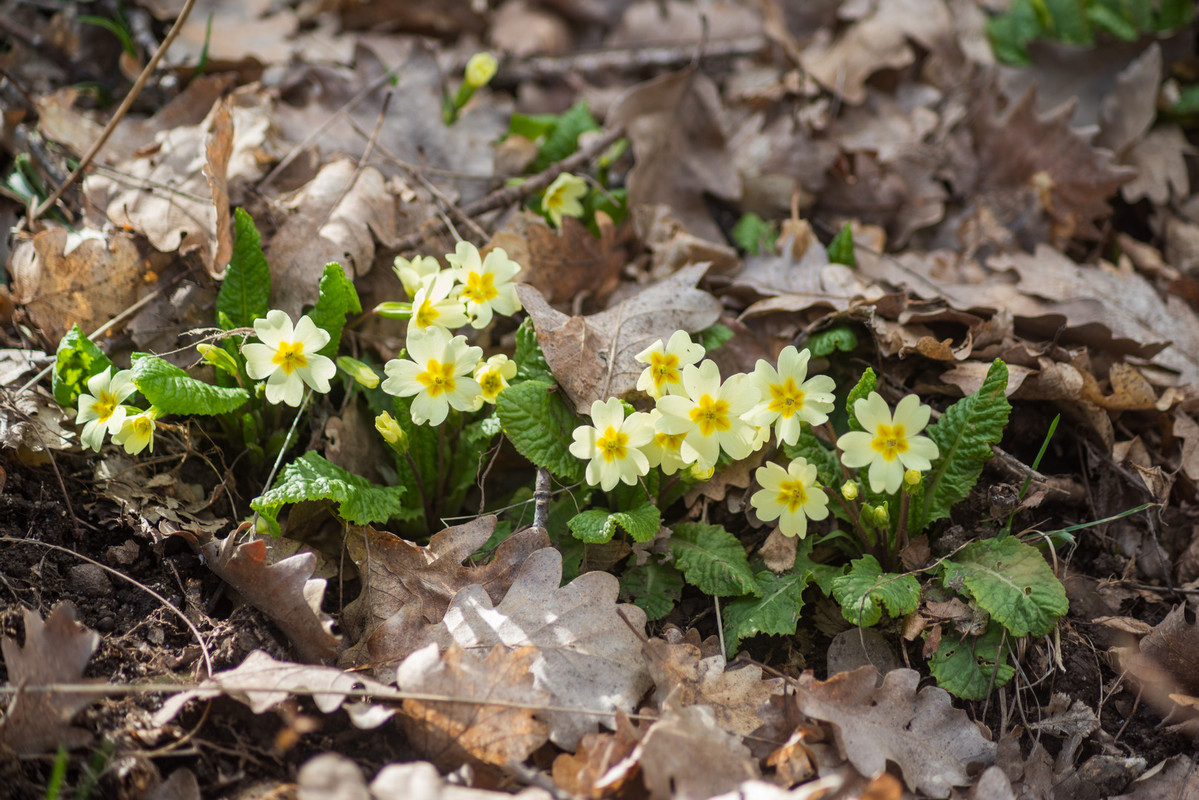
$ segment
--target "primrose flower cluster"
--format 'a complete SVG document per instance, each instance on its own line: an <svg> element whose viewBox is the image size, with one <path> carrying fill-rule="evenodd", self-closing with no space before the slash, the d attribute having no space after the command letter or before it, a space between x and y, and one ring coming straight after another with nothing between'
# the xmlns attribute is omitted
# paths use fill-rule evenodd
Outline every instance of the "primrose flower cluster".
<svg viewBox="0 0 1199 800"><path fill-rule="evenodd" d="M129 454L137 454L148 447L152 453L157 413L154 408L143 410L123 403L137 391L130 370L114 371L112 366L90 377L87 382L88 391L78 396L76 425L83 425L81 439L84 445L98 452L101 448L106 434L110 435L115 443L124 447Z"/></svg>
<svg viewBox="0 0 1199 800"><path fill-rule="evenodd" d="M739 373L722 380L717 364L704 358L704 350L683 331L676 331L664 345L660 339L635 357L646 365L636 386L656 401L652 411L626 413L626 407L617 397L592 403L590 424L575 429L569 452L587 462L585 480L607 491L621 482L633 485L654 466L668 476L687 468L696 479L710 477L722 452L737 461L765 446L772 436L780 444L795 445L804 425L823 426L834 406L834 381L826 375L808 375L809 351L786 346L775 365L760 359L751 373ZM872 492L892 494L902 486L907 471L924 472L939 455L935 442L919 433L927 426L932 412L913 395L903 398L892 413L883 398L875 393L855 401L854 410L863 430L843 434L836 442L845 468L864 469ZM778 522L783 534L804 537L808 521L827 518L829 494L817 482L817 467L800 456L784 466L770 461L754 473L760 488L749 499L760 519Z"/></svg>
<svg viewBox="0 0 1199 800"><path fill-rule="evenodd" d="M494 404L498 396L516 374L516 364L503 354L484 359L482 348L468 344L466 337L452 332L466 325L479 330L490 324L496 314L512 315L521 309L513 280L522 268L498 247L482 257L474 244L459 242L454 253L445 257L451 268L443 270L435 258L419 256L411 260L396 258L395 271L411 300L407 303L384 303L375 310L383 316L409 319L405 356L388 361L384 368L386 376L381 389L396 397L413 397L410 414L415 424L441 425L451 410L476 411L486 403Z"/></svg>

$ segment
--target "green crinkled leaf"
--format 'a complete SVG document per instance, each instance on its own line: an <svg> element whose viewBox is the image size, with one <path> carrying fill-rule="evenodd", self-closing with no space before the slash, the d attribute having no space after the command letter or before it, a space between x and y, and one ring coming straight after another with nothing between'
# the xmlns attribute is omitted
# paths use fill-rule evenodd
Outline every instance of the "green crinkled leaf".
<svg viewBox="0 0 1199 800"><path fill-rule="evenodd" d="M939 455L925 479L925 493L922 510L913 529L918 531L931 522L948 516L953 505L965 498L977 482L984 465L993 455L991 445L1000 441L1010 413L1011 407L1004 394L1008 378L1007 367L996 358L977 392L959 400L947 409L940 419L927 429L927 435L938 445Z"/></svg>
<svg viewBox="0 0 1199 800"><path fill-rule="evenodd" d="M716 323L699 332L698 337L698 342L704 349L706 354L710 354L728 342L735 336L735 332L727 326L720 323Z"/></svg>
<svg viewBox="0 0 1199 800"><path fill-rule="evenodd" d="M590 113L586 101L580 101L566 111L559 115L553 125L546 134L545 139L539 148L538 155L528 170L534 174L542 172L552 164L562 160L573 154L577 149L579 136L587 131L599 130L599 125Z"/></svg>
<svg viewBox="0 0 1199 800"><path fill-rule="evenodd" d="M844 564L836 566L813 561L811 557L811 553L817 543L813 538L808 537L798 543L795 563L792 571L805 570L811 574L812 579L826 597L832 596L832 585L834 580L846 572L848 565Z"/></svg>
<svg viewBox="0 0 1199 800"><path fill-rule="evenodd" d="M554 379L550 368L536 337L532 319L527 317L521 322L516 333L516 343L514 359L517 365L517 378L522 381L529 380L536 380L553 383Z"/></svg>
<svg viewBox="0 0 1199 800"><path fill-rule="evenodd" d="M851 225L847 222L830 243L827 252L830 263L845 265L851 267L857 267L855 247Z"/></svg>
<svg viewBox="0 0 1199 800"><path fill-rule="evenodd" d="M64 409L74 407L79 395L87 391L87 379L113 366L108 357L92 342L88 339L76 323L66 334L59 343L56 353L56 361L52 379L52 392L57 403Z"/></svg>
<svg viewBox="0 0 1199 800"><path fill-rule="evenodd" d="M849 573L832 580L833 596L841 606L843 615L851 624L869 627L880 622L884 606L893 618L913 612L919 603L920 585L914 576L906 574L883 573L880 564L874 556L866 555L851 562Z"/></svg>
<svg viewBox="0 0 1199 800"><path fill-rule="evenodd" d="M789 460L802 457L817 467L818 482L822 485L834 488L838 487L841 479L841 468L836 453L817 438L810 427L805 425L802 429L799 437L794 445L783 445L784 453Z"/></svg>
<svg viewBox="0 0 1199 800"><path fill-rule="evenodd" d="M336 262L326 264L320 283L317 303L308 315L318 327L326 331L330 336L330 341L318 353L332 358L337 351L347 314L361 313L361 304L352 281L348 278L340 264Z"/></svg>
<svg viewBox="0 0 1199 800"><path fill-rule="evenodd" d="M856 416L854 405L857 400L866 398L872 392L876 390L877 376L872 368L867 368L855 386L848 395L846 401L846 408L849 430L859 431L863 429Z"/></svg>
<svg viewBox="0 0 1199 800"><path fill-rule="evenodd" d="M274 532L278 532L277 515L283 505L307 501L327 500L337 504L337 513L342 519L357 525L386 522L391 519L410 517L416 510L403 507L401 500L405 490L403 486L376 486L367 479L333 464L314 451L310 451L284 468L274 487L251 502L251 508L259 512Z"/></svg>
<svg viewBox="0 0 1199 800"><path fill-rule="evenodd" d="M812 572L800 565L791 571L782 575L777 575L769 570L760 571L755 578L761 595L754 597L744 597L731 600L724 605L723 614L726 643L730 658L743 640L758 634L785 635L795 635L800 614L804 604L802 597L803 591L812 579Z"/></svg>
<svg viewBox="0 0 1199 800"><path fill-rule="evenodd" d="M621 581L621 590L623 596L645 611L649 621L660 619L670 612L680 598L684 585L684 579L681 573L671 565L650 561L643 565L634 567L627 571Z"/></svg>
<svg viewBox="0 0 1199 800"><path fill-rule="evenodd" d="M1046 635L1052 631L1058 618L1066 614L1069 606L1065 590L1039 551L1011 536L1000 539L988 539L969 544L943 564L943 582L946 587L955 589L964 586L980 607L1016 637Z"/></svg>
<svg viewBox="0 0 1199 800"><path fill-rule="evenodd" d="M674 527L669 543L675 562L688 582L707 594L719 596L740 596L759 593L756 577L748 562L744 547L738 539L721 526L701 523L683 523Z"/></svg>
<svg viewBox="0 0 1199 800"><path fill-rule="evenodd" d="M858 336L852 327L839 324L818 332L813 333L804 344L814 357L822 357L827 356L836 351L851 352L857 348L859 344Z"/></svg>
<svg viewBox="0 0 1199 800"><path fill-rule="evenodd" d="M774 252L778 233L776 223L766 221L756 213L750 212L743 215L735 224L731 232L732 239L743 251L750 255L758 255L763 252Z"/></svg>
<svg viewBox="0 0 1199 800"><path fill-rule="evenodd" d="M223 415L234 411L248 400L248 393L243 388L221 388L191 377L183 370L155 355L135 352L132 363L133 380L138 389L150 404L166 414L192 415Z"/></svg>
<svg viewBox="0 0 1199 800"><path fill-rule="evenodd" d="M651 541L657 534L660 524L660 512L657 506L647 502L626 512L611 512L606 509L589 509L579 513L568 522L568 526L576 538L591 544L606 543L612 539L618 528L626 531L634 541L641 542Z"/></svg>
<svg viewBox="0 0 1199 800"><path fill-rule="evenodd" d="M217 297L216 309L218 322L226 329L251 326L256 319L265 317L269 309L269 298L271 287L270 270L261 246L261 238L250 215L240 207L234 210L234 245L232 257Z"/></svg>
<svg viewBox="0 0 1199 800"><path fill-rule="evenodd" d="M569 452L573 431L579 422L558 392L551 391L552 385L543 381L531 380L509 386L497 398L497 411L505 434L520 453L535 465L545 468L558 477L571 483L583 480L584 464Z"/></svg>
<svg viewBox="0 0 1199 800"><path fill-rule="evenodd" d="M929 660L930 671L940 687L963 700L980 700L985 698L992 687L997 688L1006 684L1015 674L1014 668L1007 663L1006 650L1001 657L999 650L1003 631L998 625L991 625L983 635L978 637L968 636L964 638L953 632L945 633L937 650Z"/></svg>

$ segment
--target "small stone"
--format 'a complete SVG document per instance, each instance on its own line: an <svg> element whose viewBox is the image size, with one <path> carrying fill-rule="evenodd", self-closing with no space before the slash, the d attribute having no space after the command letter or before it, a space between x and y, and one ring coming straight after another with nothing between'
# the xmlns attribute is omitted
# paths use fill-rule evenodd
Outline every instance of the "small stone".
<svg viewBox="0 0 1199 800"><path fill-rule="evenodd" d="M111 563L119 565L126 566L133 564L140 554L140 549L137 543L131 539L127 539L122 545L116 546L111 546L106 550L105 555L106 559Z"/></svg>
<svg viewBox="0 0 1199 800"><path fill-rule="evenodd" d="M113 593L113 587L107 575L98 565L84 563L70 568L69 575L74 588L82 595L90 597L110 597Z"/></svg>

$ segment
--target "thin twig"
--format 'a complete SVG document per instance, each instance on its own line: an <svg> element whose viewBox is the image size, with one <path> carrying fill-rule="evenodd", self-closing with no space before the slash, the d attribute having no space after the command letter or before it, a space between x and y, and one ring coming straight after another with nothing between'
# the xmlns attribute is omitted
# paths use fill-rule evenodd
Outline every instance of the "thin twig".
<svg viewBox="0 0 1199 800"><path fill-rule="evenodd" d="M551 493L551 477L549 471L543 467L538 467L536 474L534 496L534 512L533 527L547 529L549 508Z"/></svg>
<svg viewBox="0 0 1199 800"><path fill-rule="evenodd" d="M623 127L618 126L606 132L588 146L564 160L552 165L541 173L520 184L501 188L476 201L462 207L461 211L467 216L474 218L490 211L502 208L517 202L548 187L560 174L580 168L601 154L624 134ZM431 225L424 229L404 237L398 242L396 250L401 252L415 248L428 238L440 232L445 228L444 223L440 226Z"/></svg>
<svg viewBox="0 0 1199 800"><path fill-rule="evenodd" d="M98 138L82 158L78 165L60 186L24 220L24 224L30 224L56 204L67 190L77 181L107 142L142 90L170 46L181 31L197 0L186 0L186 3L162 43L153 55Z"/></svg>
<svg viewBox="0 0 1199 800"><path fill-rule="evenodd" d="M695 59L697 46L696 41L662 46L639 45L626 48L598 50L557 57L544 57L528 58L502 64L494 80L497 85L504 86L526 81L542 81L560 79L566 76L620 72L636 72L684 67ZM706 41L702 49L701 60L708 62L757 55L769 42L763 35Z"/></svg>

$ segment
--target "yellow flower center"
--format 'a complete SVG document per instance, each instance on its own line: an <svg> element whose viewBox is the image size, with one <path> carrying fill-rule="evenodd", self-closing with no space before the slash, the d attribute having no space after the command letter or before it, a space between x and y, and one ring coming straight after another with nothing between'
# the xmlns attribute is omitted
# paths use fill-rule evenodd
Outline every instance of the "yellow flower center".
<svg viewBox="0 0 1199 800"><path fill-rule="evenodd" d="M781 482L777 498L777 502L793 514L800 510L807 501L808 497L804 483L798 480L786 480Z"/></svg>
<svg viewBox="0 0 1199 800"><path fill-rule="evenodd" d="M498 293L494 285L494 276L491 272L484 273L470 272L467 280L462 290L462 296L471 301L478 303L484 303L496 297Z"/></svg>
<svg viewBox="0 0 1199 800"><path fill-rule="evenodd" d="M680 450L682 442L686 434L668 434L659 432L654 435L654 441L657 446L664 450L676 452Z"/></svg>
<svg viewBox="0 0 1199 800"><path fill-rule="evenodd" d="M504 387L502 377L497 371L488 371L480 376L479 382L482 393L485 398L490 400L495 398Z"/></svg>
<svg viewBox="0 0 1199 800"><path fill-rule="evenodd" d="M148 439L151 435L154 429L154 422L148 417L138 415L131 422L134 434L139 438L144 439Z"/></svg>
<svg viewBox="0 0 1199 800"><path fill-rule="evenodd" d="M623 460L627 455L627 445L629 438L627 434L617 430L612 426L608 426L604 434L597 439L596 446L604 460L610 463L617 460Z"/></svg>
<svg viewBox="0 0 1199 800"><path fill-rule="evenodd" d="M769 388L771 400L768 406L769 410L780 414L782 418L789 418L802 408L804 403L805 393L797 387L793 379L789 377L781 384L772 384Z"/></svg>
<svg viewBox="0 0 1199 800"><path fill-rule="evenodd" d="M272 362L281 367L285 374L290 375L295 369L305 367L309 364L304 352L303 342L281 342L277 351L272 358Z"/></svg>
<svg viewBox="0 0 1199 800"><path fill-rule="evenodd" d="M903 425L888 426L884 424L879 425L871 445L874 451L881 455L885 461L893 461L901 454L909 450L909 444L905 434L905 429Z"/></svg>
<svg viewBox="0 0 1199 800"><path fill-rule="evenodd" d="M430 301L424 300L415 314L413 319L419 329L425 329L435 324L435 320L440 316L440 313Z"/></svg>
<svg viewBox="0 0 1199 800"><path fill-rule="evenodd" d="M650 353L650 360L651 374L656 388L660 389L667 384L679 383L681 379L678 368L679 362L678 356L674 354Z"/></svg>
<svg viewBox="0 0 1199 800"><path fill-rule="evenodd" d="M705 393L697 402L695 407L690 411L689 417L698 427L702 436L709 436L718 431L728 431L731 427L731 422L728 415L729 405L727 401L715 399Z"/></svg>
<svg viewBox="0 0 1199 800"><path fill-rule="evenodd" d="M107 422L115 411L118 404L117 399L113 394L107 391L101 391L96 399L91 405L91 410L97 414L98 421L102 423Z"/></svg>
<svg viewBox="0 0 1199 800"><path fill-rule="evenodd" d="M418 374L415 379L424 386L425 390L430 397L437 397L444 393L452 393L456 387L453 362L440 362L432 358L427 364L425 371Z"/></svg>

